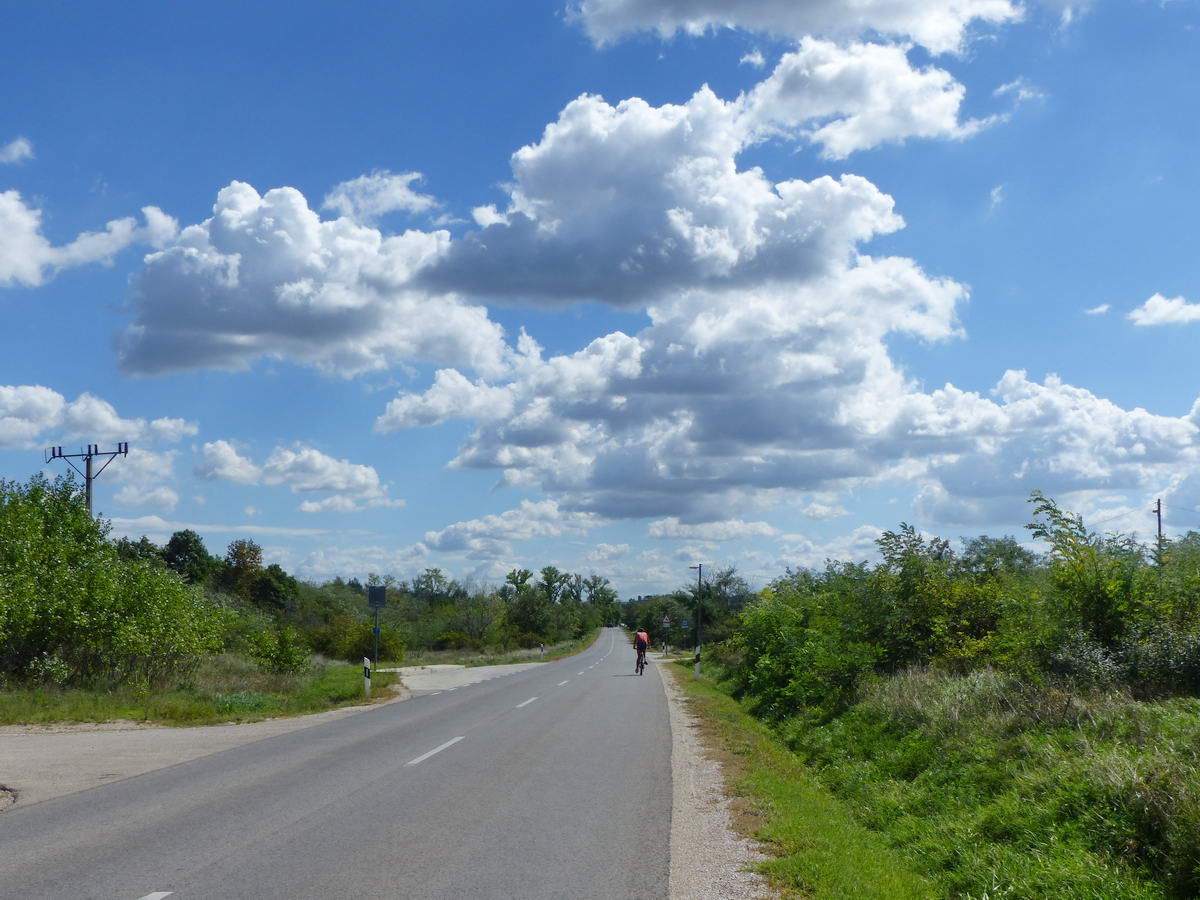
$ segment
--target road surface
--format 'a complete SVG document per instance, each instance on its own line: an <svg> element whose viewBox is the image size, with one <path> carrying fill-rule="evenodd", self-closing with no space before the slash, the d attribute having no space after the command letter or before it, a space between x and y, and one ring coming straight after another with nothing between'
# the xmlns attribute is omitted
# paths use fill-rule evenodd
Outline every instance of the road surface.
<svg viewBox="0 0 1200 900"><path fill-rule="evenodd" d="M0 819L0 895L4 900L254 898L529 898L666 898L671 812L671 738L666 702L655 666L642 677L632 675L633 650L618 630L610 629L584 654L455 690L433 693L344 719L282 735L119 782L7 812Z"/></svg>

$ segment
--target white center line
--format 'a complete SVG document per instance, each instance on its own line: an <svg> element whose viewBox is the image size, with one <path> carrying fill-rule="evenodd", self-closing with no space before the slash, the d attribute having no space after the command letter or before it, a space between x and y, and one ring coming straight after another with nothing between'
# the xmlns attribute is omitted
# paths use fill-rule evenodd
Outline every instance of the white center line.
<svg viewBox="0 0 1200 900"><path fill-rule="evenodd" d="M584 673L585 672L581 671L577 673L577 675L582 676Z"/></svg>
<svg viewBox="0 0 1200 900"><path fill-rule="evenodd" d="M440 695L441 691L437 691L439 692L435 692L428 696L436 696Z"/></svg>
<svg viewBox="0 0 1200 900"><path fill-rule="evenodd" d="M539 698L535 696L517 705L515 708L521 708L533 702Z"/></svg>
<svg viewBox="0 0 1200 900"><path fill-rule="evenodd" d="M463 740L465 736L458 736L429 751L405 764L409 766L416 765L438 753Z"/></svg>
<svg viewBox="0 0 1200 900"><path fill-rule="evenodd" d="M569 680L565 680L561 682L556 686L562 686L568 683Z"/></svg>
<svg viewBox="0 0 1200 900"><path fill-rule="evenodd" d="M139 899L140 900L162 900L175 892L165 891L151 893Z"/></svg>

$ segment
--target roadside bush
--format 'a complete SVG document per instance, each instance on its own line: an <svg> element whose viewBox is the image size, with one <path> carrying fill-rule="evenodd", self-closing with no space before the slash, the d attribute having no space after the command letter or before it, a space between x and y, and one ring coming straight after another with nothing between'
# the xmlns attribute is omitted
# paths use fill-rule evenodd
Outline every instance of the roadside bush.
<svg viewBox="0 0 1200 900"><path fill-rule="evenodd" d="M1050 654L1046 668L1052 673L1067 679L1077 687L1110 687L1125 679L1127 671L1118 653L1106 647L1085 631L1075 630L1068 634L1058 648Z"/></svg>
<svg viewBox="0 0 1200 900"><path fill-rule="evenodd" d="M257 632L251 640L249 649L252 656L260 668L264 671L276 674L296 674L304 671L309 667L310 657L309 647L296 630L288 626L278 624L267 630Z"/></svg>
<svg viewBox="0 0 1200 900"><path fill-rule="evenodd" d="M106 539L108 525L89 516L82 488L69 476L51 481L38 474L25 484L0 480L0 671L39 681L51 675L57 683L121 682L132 681L161 683L165 678L192 668L200 658L220 645L220 627L214 611L201 594L159 563L138 558L122 559L118 549ZM56 660L52 672L46 668L49 659Z"/></svg>
<svg viewBox="0 0 1200 900"><path fill-rule="evenodd" d="M453 650L468 649L477 650L482 648L483 642L460 632L444 632L435 638L432 649L439 650Z"/></svg>
<svg viewBox="0 0 1200 900"><path fill-rule="evenodd" d="M1140 695L1151 695L1182 691L1200 692L1200 633L1165 625L1159 627L1142 629L1129 638L1121 648L1130 683Z"/></svg>
<svg viewBox="0 0 1200 900"><path fill-rule="evenodd" d="M357 663L363 658L372 656L375 647L372 622L358 620L350 616L334 616L327 624L311 630L309 640L313 649L333 659ZM382 623L379 641L379 659L397 662L403 661L406 643L403 633L394 626Z"/></svg>

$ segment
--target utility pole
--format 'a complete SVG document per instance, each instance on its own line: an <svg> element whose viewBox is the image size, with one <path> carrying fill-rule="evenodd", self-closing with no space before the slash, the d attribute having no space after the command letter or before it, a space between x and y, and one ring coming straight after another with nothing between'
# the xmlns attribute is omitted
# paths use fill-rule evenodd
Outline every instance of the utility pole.
<svg viewBox="0 0 1200 900"><path fill-rule="evenodd" d="M117 450L101 452L98 445L92 444L87 445L87 450L79 453L65 454L62 446L47 448L45 455L45 462L49 463L55 459L63 459L77 472L84 477L87 507L89 515L93 515L93 482L108 466L116 456L128 456L128 442L119 442ZM85 459L85 470L81 471L72 461L73 457ZM94 468L94 460L98 457L108 457L97 472Z"/></svg>
<svg viewBox="0 0 1200 900"><path fill-rule="evenodd" d="M694 680L700 680L701 665L700 661L701 655L701 609L702 573L703 563L688 567L691 569L696 569L698 573L696 627L696 644L695 659Z"/></svg>
<svg viewBox="0 0 1200 900"><path fill-rule="evenodd" d="M1164 550L1162 520L1162 500L1158 497L1154 509L1157 519L1157 530L1156 559L1157 564L1161 567L1163 562Z"/></svg>

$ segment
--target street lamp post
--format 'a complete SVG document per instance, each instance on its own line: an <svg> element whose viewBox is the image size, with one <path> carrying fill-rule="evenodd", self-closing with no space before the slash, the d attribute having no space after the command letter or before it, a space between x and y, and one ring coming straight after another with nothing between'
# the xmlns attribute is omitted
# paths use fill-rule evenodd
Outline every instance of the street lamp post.
<svg viewBox="0 0 1200 900"><path fill-rule="evenodd" d="M695 659L694 680L699 680L701 667L701 608L702 574L703 564L696 564L688 568L698 570L697 595L696 628L696 644Z"/></svg>

